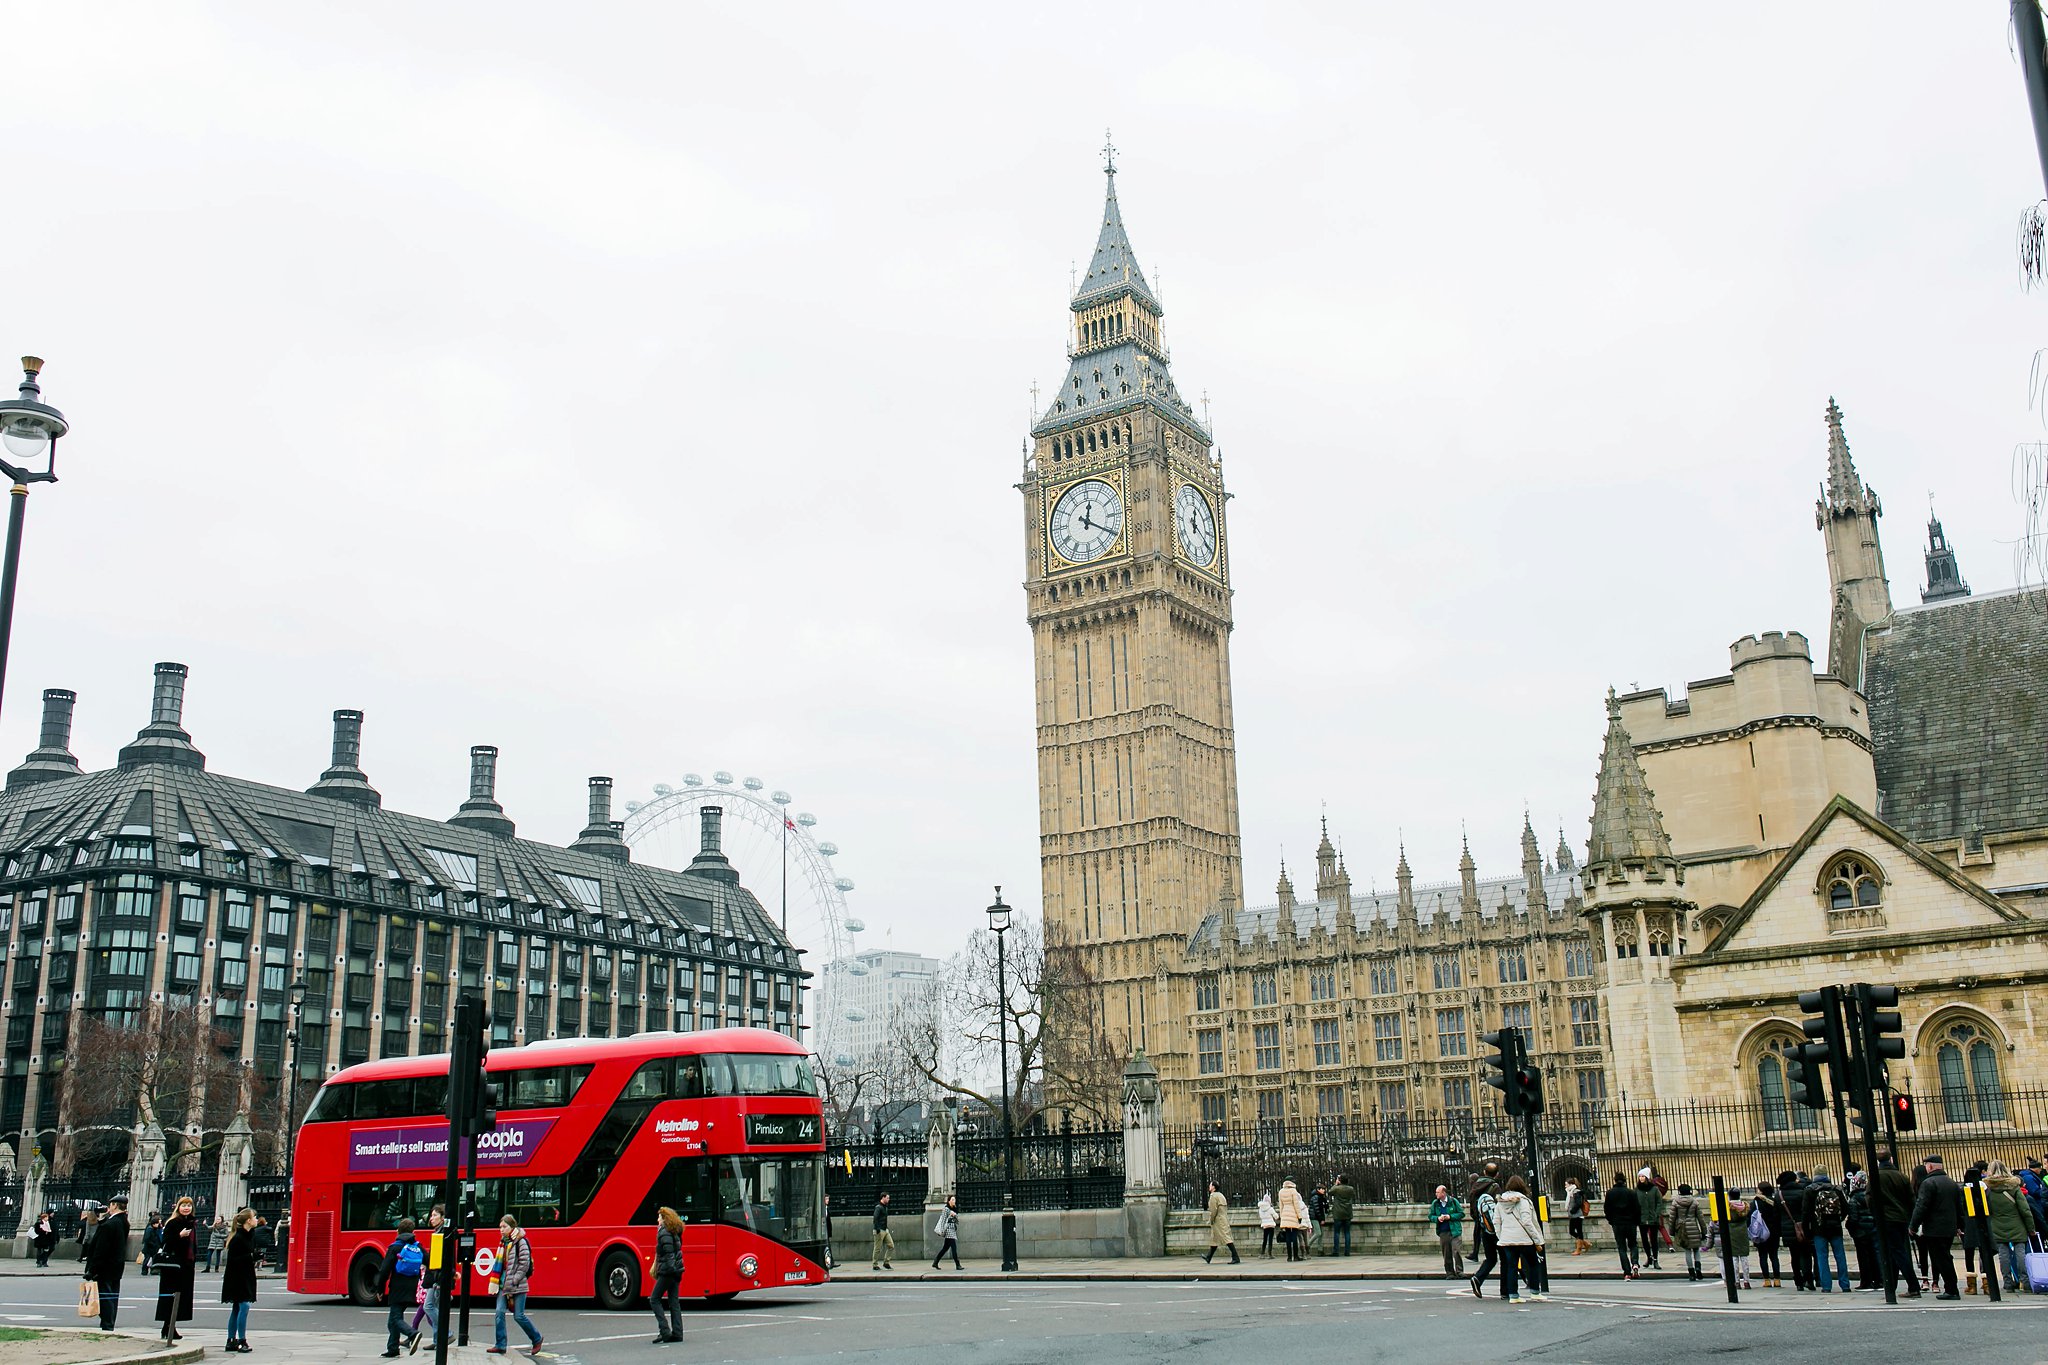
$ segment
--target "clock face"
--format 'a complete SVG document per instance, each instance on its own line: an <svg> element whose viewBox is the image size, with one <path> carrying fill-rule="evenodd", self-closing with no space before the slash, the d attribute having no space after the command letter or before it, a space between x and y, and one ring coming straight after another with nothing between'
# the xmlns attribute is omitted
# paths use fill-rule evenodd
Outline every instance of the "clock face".
<svg viewBox="0 0 2048 1365"><path fill-rule="evenodd" d="M1124 522L1124 510L1121 497L1115 488L1102 480L1085 480L1066 489L1054 505L1049 518L1048 529L1053 548L1069 563L1087 563L1107 553L1118 541Z"/></svg>
<svg viewBox="0 0 2048 1365"><path fill-rule="evenodd" d="M1192 484L1183 484L1176 495L1175 506L1176 533L1180 549L1184 556L1198 566L1206 568L1214 563L1217 550L1217 532L1213 511L1207 497Z"/></svg>

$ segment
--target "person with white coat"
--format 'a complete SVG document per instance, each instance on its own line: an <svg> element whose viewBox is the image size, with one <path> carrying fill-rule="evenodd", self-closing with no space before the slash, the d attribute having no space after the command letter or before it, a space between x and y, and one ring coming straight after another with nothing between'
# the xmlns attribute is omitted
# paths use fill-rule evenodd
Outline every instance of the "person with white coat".
<svg viewBox="0 0 2048 1365"><path fill-rule="evenodd" d="M1530 1197L1526 1183L1519 1174L1509 1177L1503 1191L1496 1201L1496 1228L1502 1259L1501 1275L1504 1298L1508 1303L1545 1299L1542 1271L1538 1261L1545 1243L1545 1234L1535 1201ZM1518 1293L1519 1285L1527 1285L1530 1291L1525 1295Z"/></svg>
<svg viewBox="0 0 2048 1365"><path fill-rule="evenodd" d="M1271 1257L1278 1223L1272 1195L1269 1189L1261 1186L1257 1204L1258 1217L1262 1233L1261 1257Z"/></svg>

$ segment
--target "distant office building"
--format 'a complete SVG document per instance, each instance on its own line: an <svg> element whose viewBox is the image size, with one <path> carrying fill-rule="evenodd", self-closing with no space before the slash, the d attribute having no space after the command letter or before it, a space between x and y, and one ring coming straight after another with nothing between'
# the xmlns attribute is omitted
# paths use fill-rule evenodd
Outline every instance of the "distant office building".
<svg viewBox="0 0 2048 1365"><path fill-rule="evenodd" d="M877 948L829 963L824 969L831 986L826 994L841 1015L830 1030L837 1049L833 1062L843 1067L864 1064L888 1046L894 1022L902 1009L924 997L934 986L943 964L940 960L910 952Z"/></svg>

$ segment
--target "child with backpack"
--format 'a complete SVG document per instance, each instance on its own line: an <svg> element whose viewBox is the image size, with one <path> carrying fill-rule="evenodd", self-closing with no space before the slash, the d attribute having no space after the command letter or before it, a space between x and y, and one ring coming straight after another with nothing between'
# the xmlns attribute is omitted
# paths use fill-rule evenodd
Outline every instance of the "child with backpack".
<svg viewBox="0 0 2048 1365"><path fill-rule="evenodd" d="M418 1289L425 1259L424 1252L414 1234L415 1224L411 1218L402 1218L397 1225L397 1232L379 1268L377 1282L384 1291L387 1305L387 1342L383 1358L399 1357L401 1337L405 1334L407 1312L416 1306Z"/></svg>

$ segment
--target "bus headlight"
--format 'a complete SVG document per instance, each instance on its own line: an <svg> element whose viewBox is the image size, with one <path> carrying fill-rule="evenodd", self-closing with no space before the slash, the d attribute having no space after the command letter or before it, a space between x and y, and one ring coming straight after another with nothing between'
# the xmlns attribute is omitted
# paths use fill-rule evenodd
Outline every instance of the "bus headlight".
<svg viewBox="0 0 2048 1365"><path fill-rule="evenodd" d="M751 1279L756 1277L759 1267L758 1259L755 1255L747 1254L740 1258L738 1264L738 1272L741 1277Z"/></svg>

